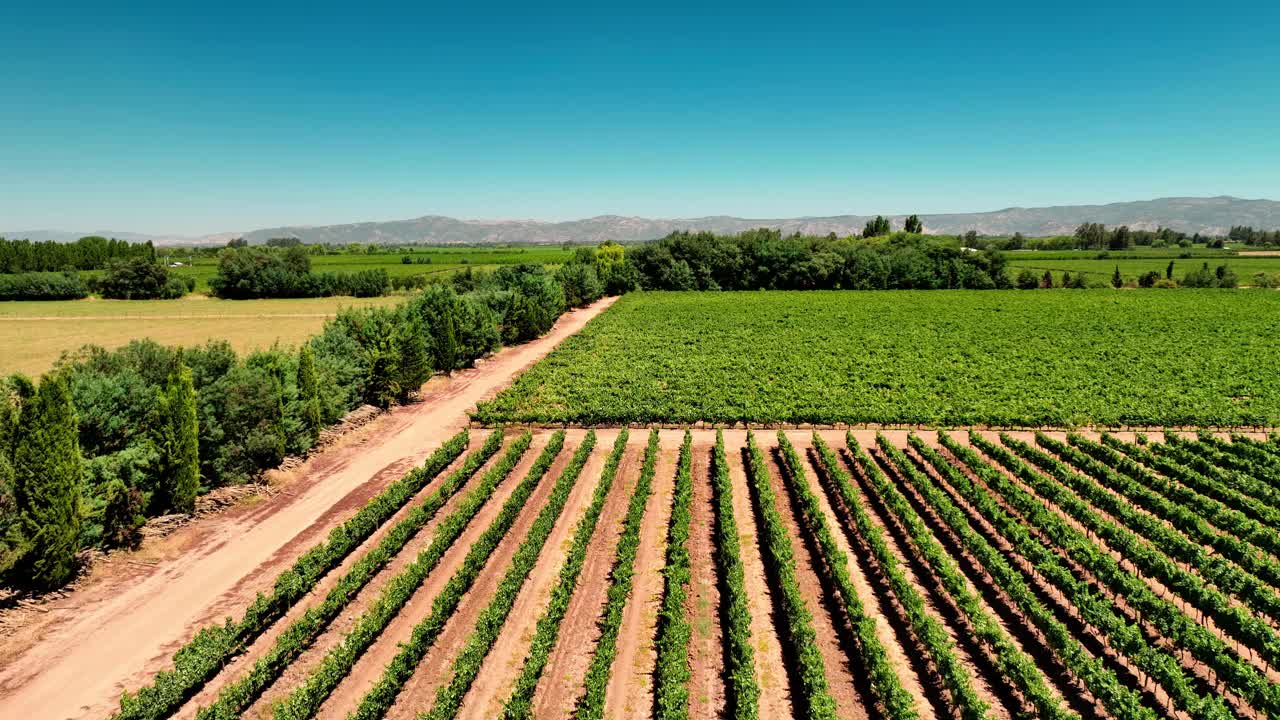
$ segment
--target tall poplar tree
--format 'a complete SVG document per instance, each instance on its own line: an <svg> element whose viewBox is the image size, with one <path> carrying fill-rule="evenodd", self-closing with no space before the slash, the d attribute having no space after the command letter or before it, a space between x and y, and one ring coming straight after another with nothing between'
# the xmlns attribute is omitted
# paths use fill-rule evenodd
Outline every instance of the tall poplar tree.
<svg viewBox="0 0 1280 720"><path fill-rule="evenodd" d="M312 446L318 441L320 432L322 428L322 417L320 397L313 352L309 344L304 343L300 349L297 366L297 384L302 410L302 421Z"/></svg>
<svg viewBox="0 0 1280 720"><path fill-rule="evenodd" d="M23 403L15 433L12 470L14 498L30 548L15 569L20 580L35 588L50 589L63 585L73 577L81 522L81 489L83 465L78 439L77 418L66 377L52 373L43 378L36 393Z"/></svg>
<svg viewBox="0 0 1280 720"><path fill-rule="evenodd" d="M159 420L162 426L160 447L164 469L157 492L159 497L153 498L153 505L161 509L187 513L193 512L200 479L199 464L199 438L195 391L191 371L180 358L170 374L160 404L163 416Z"/></svg>

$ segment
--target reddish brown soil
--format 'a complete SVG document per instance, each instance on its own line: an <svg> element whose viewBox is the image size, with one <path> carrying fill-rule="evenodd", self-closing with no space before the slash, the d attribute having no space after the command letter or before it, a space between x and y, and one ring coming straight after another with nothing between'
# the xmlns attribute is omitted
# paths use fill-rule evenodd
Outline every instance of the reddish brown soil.
<svg viewBox="0 0 1280 720"><path fill-rule="evenodd" d="M709 470L711 445L695 445L693 449L693 485L689 545L691 580L686 609L692 631L689 653L691 666L689 686L690 716L700 718L721 718L726 710L723 640L719 616L721 600L716 573L718 561L714 537L714 517Z"/></svg>
<svg viewBox="0 0 1280 720"><path fill-rule="evenodd" d="M869 717L868 707L873 704L873 699L862 695L861 688L865 687L865 676L855 676L858 668L851 659L849 641L851 633L844 618L827 591L822 578L821 560L815 556L798 523L798 510L793 501L793 494L782 479L773 452L778 441L772 434L756 433L757 441L766 455L770 478L778 509L791 541L794 553L797 579L806 605L811 613L817 644L823 657L829 692L835 701L839 717L860 720Z"/></svg>
<svg viewBox="0 0 1280 720"><path fill-rule="evenodd" d="M140 553L155 564L136 564L125 555L102 563L89 581L73 594L51 602L20 631L5 639L0 654L6 661L0 672L0 717L59 718L106 715L115 705L121 692L144 684L154 672L170 666L172 652L202 627L229 614L238 615L256 593L267 590L277 574L389 482L415 464L467 422L466 412L477 402L504 388L514 375L537 360L611 304L606 299L587 309L566 314L546 337L503 351L472 369L427 384L423 402L394 409L358 431L359 442L344 442L309 459L282 493L268 501L198 520L156 543L146 543Z"/></svg>
<svg viewBox="0 0 1280 720"><path fill-rule="evenodd" d="M606 597L609 575L627 506L638 475L646 441L645 433L637 431L631 433L614 485L607 500L595 534L590 544L584 566L561 627L558 640L551 654L535 695L533 703L536 717L563 718L569 715L583 687L583 680L599 635L597 625Z"/></svg>
<svg viewBox="0 0 1280 720"><path fill-rule="evenodd" d="M619 633L617 648L606 693L604 710L606 718L650 718L653 708L653 672L656 661L655 641L657 617L662 601L666 544L674 486L674 480L683 433L678 431L660 431L660 448L650 495L641 527L632 590L625 607Z"/></svg>
<svg viewBox="0 0 1280 720"><path fill-rule="evenodd" d="M548 539L537 564L519 594L503 629L488 655L459 712L461 718L497 718L516 678L522 669L539 620L545 609L573 540L577 524L590 504L604 466L617 435L617 431L598 431L596 447L586 465L558 523ZM568 440L576 447L581 443L581 431L570 431Z"/></svg>
<svg viewBox="0 0 1280 720"><path fill-rule="evenodd" d="M474 630L479 613L491 602L498 585L509 566L512 557L550 496L556 479L570 460L572 448L565 448L526 503L509 531L505 535L470 589L466 594L436 641L405 686L388 714L387 718L412 718L429 709L434 704L437 688L451 680L453 662ZM336 708L333 717L345 717L346 710Z"/></svg>
<svg viewBox="0 0 1280 720"><path fill-rule="evenodd" d="M786 670L779 634L773 618L774 592L769 584L759 543L760 536L748 488L741 452L746 443L746 433L742 431L724 431L726 452L733 491L733 508L740 535L741 552L751 623L751 630L757 681L760 689L760 717L777 718L790 716L792 707L790 678Z"/></svg>

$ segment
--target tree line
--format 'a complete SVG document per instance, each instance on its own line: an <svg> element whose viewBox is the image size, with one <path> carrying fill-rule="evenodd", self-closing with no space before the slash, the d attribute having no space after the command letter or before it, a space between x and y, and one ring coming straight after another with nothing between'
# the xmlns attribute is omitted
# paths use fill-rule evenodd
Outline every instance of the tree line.
<svg viewBox="0 0 1280 720"><path fill-rule="evenodd" d="M0 381L0 581L11 587L42 589L58 587L74 576L80 549L136 546L145 519L162 513L191 513L198 495L213 488L249 482L290 455L303 454L316 445L323 429L363 403L383 407L409 400L431 375L463 369L505 344L522 343L546 333L565 309L599 299L614 255L606 247L600 263L592 251L579 256L553 274L537 264L506 266L494 271L459 274L453 282L432 285L397 307L345 309L296 350L278 347L239 356L225 340L183 350L140 339L113 351L89 345L65 357L37 383L18 374Z"/></svg>
<svg viewBox="0 0 1280 720"><path fill-rule="evenodd" d="M136 243L97 236L88 236L71 243L51 241L32 241L24 239L11 240L0 237L0 274L35 272L56 272L103 269L114 260L142 257L154 260L157 252L150 242Z"/></svg>

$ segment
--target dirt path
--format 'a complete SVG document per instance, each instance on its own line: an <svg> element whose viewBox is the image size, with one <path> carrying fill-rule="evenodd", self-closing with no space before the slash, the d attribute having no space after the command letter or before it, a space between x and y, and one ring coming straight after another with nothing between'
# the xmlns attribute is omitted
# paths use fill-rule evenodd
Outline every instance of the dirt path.
<svg viewBox="0 0 1280 720"><path fill-rule="evenodd" d="M0 671L0 716L55 719L104 715L114 708L122 691L144 684L152 673L170 666L171 653L205 624L238 612L281 571L336 524L353 514L365 500L422 459L468 422L467 412L475 403L503 389L513 376L546 354L612 303L607 299L562 317L546 337L503 351L472 369L427 384L423 403L395 408L358 432L356 440L320 453L306 462L286 490L269 501L194 522L160 542L146 544L141 552L156 564L141 566L122 558L106 561L82 589L48 605L48 610L0 647L6 665Z"/></svg>
<svg viewBox="0 0 1280 720"><path fill-rule="evenodd" d="M630 432L625 453L619 467L615 482L601 515L595 536L590 544L584 565L561 627L558 640L551 654L534 697L534 715L540 718L561 718L568 717L583 688L583 681L599 635L597 625L606 597L609 576L629 499L637 481L648 434L638 430Z"/></svg>
<svg viewBox="0 0 1280 720"><path fill-rule="evenodd" d="M506 623L494 646L490 651L459 712L461 718L493 718L499 716L517 675L521 671L536 629L536 625L546 607L565 561L565 555L573 541L577 524L590 504L607 459L617 437L617 431L598 431L596 446L583 471L559 521L549 537L536 565L519 594ZM581 438L571 430L569 440L575 448L581 444Z"/></svg>
<svg viewBox="0 0 1280 720"><path fill-rule="evenodd" d="M683 435L683 431L660 431L660 446L650 495L641 527L632 590L625 606L604 706L606 718L648 718L652 716L653 702L653 673L656 662L655 642L657 615L661 607L664 579L666 543L674 488L674 479Z"/></svg>
<svg viewBox="0 0 1280 720"><path fill-rule="evenodd" d="M686 609L692 629L690 644L691 677L689 683L690 716L700 718L721 718L726 709L723 638L719 612L721 601L716 570L718 560L715 550L713 496L709 473L712 445L695 444L693 448L692 474L693 484L689 544L691 575L690 592Z"/></svg>
<svg viewBox="0 0 1280 720"><path fill-rule="evenodd" d="M778 630L773 621L774 598L766 576L760 545L760 533L752 507L741 450L746 446L746 433L742 431L725 431L724 436L733 496L732 501L735 518L740 532L741 556L751 622L752 643L754 647L757 681L760 688L759 707L761 717L788 717L792 713L790 679L786 672Z"/></svg>

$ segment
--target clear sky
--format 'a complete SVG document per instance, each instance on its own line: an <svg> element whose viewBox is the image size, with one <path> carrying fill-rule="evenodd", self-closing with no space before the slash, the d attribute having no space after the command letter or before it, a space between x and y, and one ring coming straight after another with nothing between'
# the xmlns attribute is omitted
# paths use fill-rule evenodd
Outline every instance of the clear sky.
<svg viewBox="0 0 1280 720"><path fill-rule="evenodd" d="M228 0L215 3L12 3L0 15L0 231L45 228L199 234L280 225L400 219L434 213L469 218L569 219L607 213L666 217L729 214L749 217L988 210L1008 206L1123 201L1174 195L1280 196L1280 2L1207 2L784 3L516 3L246 3Z"/></svg>

